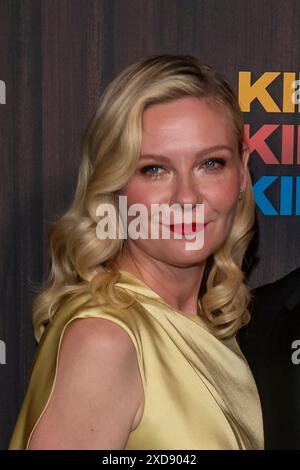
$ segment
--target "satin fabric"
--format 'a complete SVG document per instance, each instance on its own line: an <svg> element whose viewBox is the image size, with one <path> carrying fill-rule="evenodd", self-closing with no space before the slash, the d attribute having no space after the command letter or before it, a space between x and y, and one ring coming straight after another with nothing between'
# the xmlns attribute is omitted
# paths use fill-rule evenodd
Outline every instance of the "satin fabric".
<svg viewBox="0 0 300 470"><path fill-rule="evenodd" d="M255 382L247 362L235 338L220 340L210 333L201 317L189 315L168 305L159 295L143 282L127 271L120 270L120 278L116 285L116 289L123 289L137 301L127 309L120 309L112 305L98 306L91 304L90 293L81 294L65 302L44 331L35 354L28 388L9 445L9 449L28 449L30 438L50 399L54 387L60 348L66 327L76 318L98 317L107 319L117 324L127 332L133 342L136 351L144 392L145 405L141 421L128 437L125 449L129 450L224 449L264 449L264 444L261 406Z"/></svg>

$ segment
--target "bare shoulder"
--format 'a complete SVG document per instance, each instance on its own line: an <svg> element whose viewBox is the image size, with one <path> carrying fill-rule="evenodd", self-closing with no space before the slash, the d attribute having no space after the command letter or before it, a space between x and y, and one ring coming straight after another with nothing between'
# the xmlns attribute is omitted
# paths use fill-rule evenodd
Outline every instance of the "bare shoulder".
<svg viewBox="0 0 300 470"><path fill-rule="evenodd" d="M67 327L62 338L54 387L48 404L35 429L30 440L28 449L120 449L124 448L130 432L134 427L140 409L143 390L135 348L132 340L127 332L120 326L113 321L102 318L80 318L72 321Z"/></svg>
<svg viewBox="0 0 300 470"><path fill-rule="evenodd" d="M128 360L130 356L136 357L134 345L129 335L123 328L113 321L102 318L96 318L78 318L72 321L67 327L64 336L64 342L63 347L66 352L71 350L72 354L80 350L85 354L85 358L88 359L89 353L98 352L104 353L109 352L116 361Z"/></svg>

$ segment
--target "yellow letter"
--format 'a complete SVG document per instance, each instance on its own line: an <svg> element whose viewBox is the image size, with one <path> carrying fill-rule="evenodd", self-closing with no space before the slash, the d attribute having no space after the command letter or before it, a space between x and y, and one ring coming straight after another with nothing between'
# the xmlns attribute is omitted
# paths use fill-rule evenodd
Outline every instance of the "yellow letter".
<svg viewBox="0 0 300 470"><path fill-rule="evenodd" d="M251 85L251 72L239 72L239 102L242 112L250 112L250 105L256 97L260 102L267 112L281 112L281 111L266 89L280 74L280 72L265 72L255 83Z"/></svg>

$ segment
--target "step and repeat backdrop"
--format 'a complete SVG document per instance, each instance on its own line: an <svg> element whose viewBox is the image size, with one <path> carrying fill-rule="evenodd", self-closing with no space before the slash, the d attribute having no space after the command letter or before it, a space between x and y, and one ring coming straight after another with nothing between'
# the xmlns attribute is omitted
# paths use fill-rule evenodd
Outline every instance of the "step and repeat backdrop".
<svg viewBox="0 0 300 470"><path fill-rule="evenodd" d="M300 77L300 2L295 0L12 0L0 0L0 136L1 140L0 203L1 236L0 249L1 305L0 324L0 448L6 448L25 392L35 347L31 319L31 304L34 297L34 288L47 274L49 263L47 251L47 229L49 222L67 209L73 197L80 156L80 142L83 131L96 108L102 91L123 68L145 55L164 53L185 53L194 55L219 70L228 80L238 96L245 119L245 131L251 150L250 164L257 210L257 235L252 248L249 284L254 287L276 280L300 266L299 234L300 226L300 109L299 101Z"/></svg>

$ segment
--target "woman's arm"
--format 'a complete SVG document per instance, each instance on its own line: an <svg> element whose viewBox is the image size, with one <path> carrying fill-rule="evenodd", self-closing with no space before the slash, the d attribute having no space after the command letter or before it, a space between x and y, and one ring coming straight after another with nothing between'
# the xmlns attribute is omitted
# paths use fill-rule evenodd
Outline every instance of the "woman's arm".
<svg viewBox="0 0 300 470"><path fill-rule="evenodd" d="M130 337L121 327L109 320L98 318L87 318L73 320L66 330L61 345L54 389L47 407L32 435L28 449L121 449L125 447L130 431L137 426L136 419L140 412L143 401L143 388L135 348Z"/></svg>

